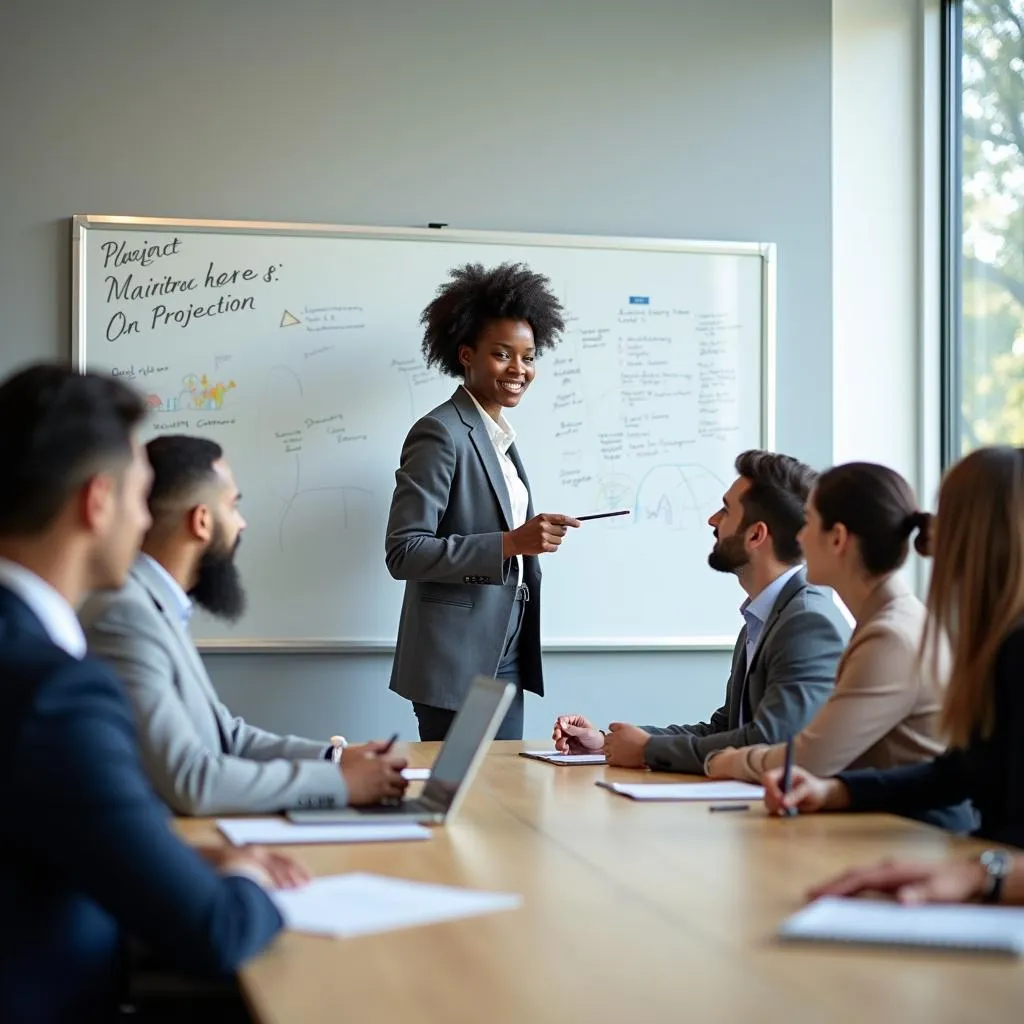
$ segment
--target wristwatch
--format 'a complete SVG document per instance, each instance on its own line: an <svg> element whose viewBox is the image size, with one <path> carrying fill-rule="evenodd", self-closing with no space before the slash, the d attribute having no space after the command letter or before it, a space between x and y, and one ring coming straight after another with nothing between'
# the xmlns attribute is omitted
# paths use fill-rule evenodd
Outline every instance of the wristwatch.
<svg viewBox="0 0 1024 1024"><path fill-rule="evenodd" d="M331 736L331 747L329 751L330 758L336 765L342 762L343 753L348 744L347 740L342 736Z"/></svg>
<svg viewBox="0 0 1024 1024"><path fill-rule="evenodd" d="M1005 880L1012 871L1013 861L1011 854L1004 850L986 850L979 857L979 862L986 870L988 877L987 885L980 898L982 903L998 903L1001 899Z"/></svg>

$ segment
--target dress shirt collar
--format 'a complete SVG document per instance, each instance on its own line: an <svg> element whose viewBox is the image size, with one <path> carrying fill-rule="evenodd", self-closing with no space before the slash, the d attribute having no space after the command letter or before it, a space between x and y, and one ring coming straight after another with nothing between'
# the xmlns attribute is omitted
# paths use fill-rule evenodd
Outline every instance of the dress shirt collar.
<svg viewBox="0 0 1024 1024"><path fill-rule="evenodd" d="M176 579L171 575L163 565L146 553L139 555L157 574L163 580L175 602L175 606L182 624L188 626L193 610L192 602Z"/></svg>
<svg viewBox="0 0 1024 1024"><path fill-rule="evenodd" d="M53 643L75 658L80 659L86 654L87 643L80 623L73 608L58 591L36 574L16 562L0 558L0 584L8 589L24 602L40 622Z"/></svg>

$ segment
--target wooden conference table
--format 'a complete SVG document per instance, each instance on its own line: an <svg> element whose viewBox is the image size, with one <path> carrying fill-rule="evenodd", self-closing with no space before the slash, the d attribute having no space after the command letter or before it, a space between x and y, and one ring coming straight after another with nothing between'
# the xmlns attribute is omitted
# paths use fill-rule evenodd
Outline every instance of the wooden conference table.
<svg viewBox="0 0 1024 1024"><path fill-rule="evenodd" d="M914 1022L1020 1021L1024 1016L1024 963L958 954L781 945L773 939L778 922L801 906L808 885L850 866L889 856L936 859L981 849L981 844L888 815L817 815L785 820L768 818L759 803L746 812L709 813L706 804L638 804L593 785L598 778L626 781L684 781L688 778L595 767L558 767L516 756L522 743L495 743L457 819L425 842L290 848L316 875L366 870L415 880L524 894L521 910L349 940L286 934L242 971L242 988L260 1024L292 1024L333 1020L510 1024L543 1022L734 1021L875 1024ZM178 820L180 832L192 841L217 840L212 820ZM410 765L430 766L438 745L411 744Z"/></svg>

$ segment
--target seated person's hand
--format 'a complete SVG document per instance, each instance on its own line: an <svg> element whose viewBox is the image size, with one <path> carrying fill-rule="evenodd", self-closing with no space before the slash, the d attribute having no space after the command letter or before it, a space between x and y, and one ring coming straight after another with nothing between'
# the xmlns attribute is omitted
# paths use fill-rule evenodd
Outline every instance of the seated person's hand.
<svg viewBox="0 0 1024 1024"><path fill-rule="evenodd" d="M556 721L552 736L556 750L565 754L578 754L597 753L603 750L605 738L601 731L596 728L583 715L568 715L559 717Z"/></svg>
<svg viewBox="0 0 1024 1024"><path fill-rule="evenodd" d="M943 903L966 902L981 896L989 884L986 869L977 860L936 863L896 862L888 860L872 867L853 869L813 889L808 895L812 899L828 896L852 896L872 892L890 895L902 904Z"/></svg>
<svg viewBox="0 0 1024 1024"><path fill-rule="evenodd" d="M726 747L709 755L705 762L705 774L712 779L730 779L738 777L740 757L737 748L731 747Z"/></svg>
<svg viewBox="0 0 1024 1024"><path fill-rule="evenodd" d="M824 810L841 810L849 805L849 795L845 786L838 779L821 779L795 764L792 768L790 791L784 795L782 791L783 768L775 768L764 773L761 781L765 791L764 802L770 814L783 816L793 809L801 813L811 813Z"/></svg>
<svg viewBox="0 0 1024 1024"><path fill-rule="evenodd" d="M646 767L645 747L650 738L650 734L636 726L624 723L611 723L604 745L607 761L610 766L637 768Z"/></svg>
<svg viewBox="0 0 1024 1024"><path fill-rule="evenodd" d="M368 743L363 746L361 754L350 756L349 748L345 751L340 768L348 790L350 806L374 805L383 802L400 800L409 784L401 772L407 765L407 759L390 754L384 755L371 748L383 749L385 744Z"/></svg>
<svg viewBox="0 0 1024 1024"><path fill-rule="evenodd" d="M235 847L205 847L199 851L210 864L222 874L236 872L257 876L266 888L287 889L300 887L308 883L311 876L304 866L289 856L259 846Z"/></svg>
<svg viewBox="0 0 1024 1024"><path fill-rule="evenodd" d="M344 765L350 762L354 762L368 756L378 755L390 748L387 741L375 740L362 744L346 746L341 755L341 763Z"/></svg>

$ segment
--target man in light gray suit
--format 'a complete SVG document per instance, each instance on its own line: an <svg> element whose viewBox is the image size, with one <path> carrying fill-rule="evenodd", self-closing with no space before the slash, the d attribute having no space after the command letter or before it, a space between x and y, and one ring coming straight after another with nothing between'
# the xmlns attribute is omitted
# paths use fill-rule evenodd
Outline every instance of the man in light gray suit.
<svg viewBox="0 0 1024 1024"><path fill-rule="evenodd" d="M374 803L401 795L406 785L401 773L406 762L386 754L381 743L349 748L340 737L330 743L264 732L231 715L217 696L188 630L193 599L214 614L233 620L244 611L244 597L234 557L245 523L237 505L240 495L219 444L202 438L165 434L146 446L154 478L148 502L153 522L128 581L121 590L94 593L79 612L91 653L109 662L126 685L135 714L143 763L158 793L175 812L197 815L274 812L294 808L315 808Z"/></svg>
<svg viewBox="0 0 1024 1024"><path fill-rule="evenodd" d="M804 506L817 475L810 468L786 455L750 450L736 459L737 478L723 498L723 507L709 519L717 541L708 559L711 569L735 574L748 597L740 608L745 622L734 649L724 704L704 723L658 727L612 723L606 734L581 715L562 716L556 721L553 736L557 749L576 754L604 750L611 765L703 774L707 755L724 748L785 741L805 726L828 697L834 683L838 663L851 631L829 594L806 582L797 535L804 522Z"/></svg>

